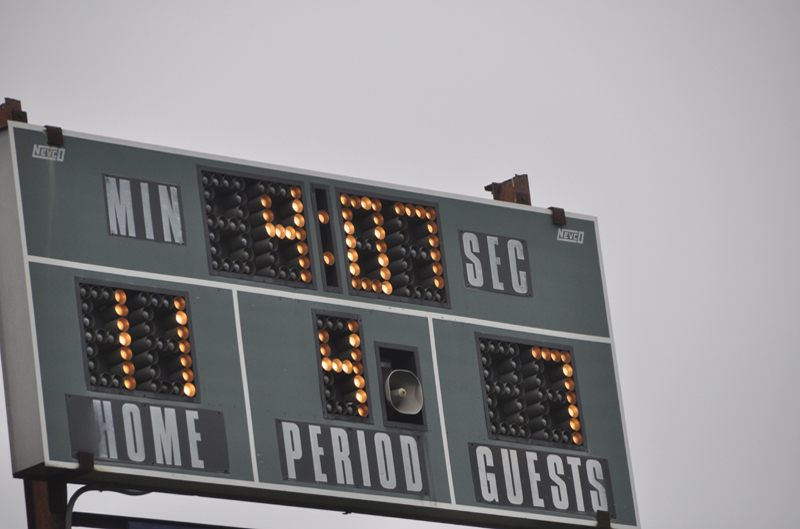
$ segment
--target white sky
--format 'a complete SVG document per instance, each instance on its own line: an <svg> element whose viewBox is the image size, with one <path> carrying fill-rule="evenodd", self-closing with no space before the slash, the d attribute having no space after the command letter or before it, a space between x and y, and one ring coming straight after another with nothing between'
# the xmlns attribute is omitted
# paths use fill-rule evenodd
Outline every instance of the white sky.
<svg viewBox="0 0 800 529"><path fill-rule="evenodd" d="M468 195L487 196L482 186L523 172L530 175L533 203L599 217L608 292L641 523L647 528L702 527L789 527L796 524L800 436L799 360L800 280L800 3L796 2L536 2L409 1L399 2L46 2L11 0L4 3L0 39L0 96L21 99L31 123L56 125L71 130ZM186 520L258 528L319 524L327 529L365 527L377 520L366 516L168 496L133 498L91 492L79 499L78 510L167 518L176 507ZM5 528L26 527L21 481L11 479L5 420L0 420L0 510ZM417 522L380 519L381 527L434 526Z"/></svg>

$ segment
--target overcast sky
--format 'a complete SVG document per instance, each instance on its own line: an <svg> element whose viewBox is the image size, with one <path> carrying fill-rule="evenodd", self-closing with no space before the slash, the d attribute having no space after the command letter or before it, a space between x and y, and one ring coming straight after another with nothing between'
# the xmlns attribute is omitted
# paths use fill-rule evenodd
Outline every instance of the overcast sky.
<svg viewBox="0 0 800 529"><path fill-rule="evenodd" d="M486 184L529 173L533 205L598 216L631 459L642 526L652 529L682 527L789 527L796 524L800 465L800 346L800 279L800 4L796 2L539 2L406 1L400 2L46 2L13 0L4 3L0 39L0 96L20 99L31 123L130 140L481 197ZM77 510L169 518L175 506L187 521L236 525L257 529L284 526L365 527L378 521L385 527L435 527L431 524L263 505L167 496L128 498L106 492L83 495ZM4 416L0 422L0 510L5 528L26 527L21 480L12 480Z"/></svg>

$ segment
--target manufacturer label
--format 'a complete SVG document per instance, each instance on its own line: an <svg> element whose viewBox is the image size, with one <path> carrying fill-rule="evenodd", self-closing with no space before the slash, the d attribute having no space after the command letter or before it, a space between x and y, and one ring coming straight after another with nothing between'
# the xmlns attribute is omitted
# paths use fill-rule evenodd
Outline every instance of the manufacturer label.
<svg viewBox="0 0 800 529"><path fill-rule="evenodd" d="M32 157L35 158L63 162L65 155L65 148L53 147L45 145L34 145L33 150Z"/></svg>
<svg viewBox="0 0 800 529"><path fill-rule="evenodd" d="M584 240L584 231L571 230L559 228L557 238L558 241L568 242L582 244Z"/></svg>
<svg viewBox="0 0 800 529"><path fill-rule="evenodd" d="M425 455L423 445L417 436L345 427L337 427L299 422L276 420L283 480L310 483L338 485L418 495L428 495L428 484Z"/></svg>
<svg viewBox="0 0 800 529"><path fill-rule="evenodd" d="M181 205L180 190L178 186L104 175L104 181L109 235L183 245L185 240Z"/></svg>
<svg viewBox="0 0 800 529"><path fill-rule="evenodd" d="M541 509L550 511L589 514L599 511L607 511L615 518L614 505L607 461L602 459L552 453L536 450L514 449L470 443L469 447L475 496L478 502L531 509Z"/></svg>
<svg viewBox="0 0 800 529"><path fill-rule="evenodd" d="M229 473L227 445L223 413L211 410L182 408L170 405L166 402L159 405L67 395L67 413L72 454L75 458L78 452L92 452L95 459L160 467L223 473Z"/></svg>

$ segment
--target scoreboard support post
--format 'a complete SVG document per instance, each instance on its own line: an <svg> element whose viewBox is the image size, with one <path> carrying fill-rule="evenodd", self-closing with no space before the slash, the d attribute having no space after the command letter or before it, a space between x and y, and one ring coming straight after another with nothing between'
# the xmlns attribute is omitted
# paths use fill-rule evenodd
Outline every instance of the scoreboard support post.
<svg viewBox="0 0 800 529"><path fill-rule="evenodd" d="M65 525L67 498L66 481L52 479L44 481L31 479L24 479L24 486L27 516L29 529L63 529Z"/></svg>

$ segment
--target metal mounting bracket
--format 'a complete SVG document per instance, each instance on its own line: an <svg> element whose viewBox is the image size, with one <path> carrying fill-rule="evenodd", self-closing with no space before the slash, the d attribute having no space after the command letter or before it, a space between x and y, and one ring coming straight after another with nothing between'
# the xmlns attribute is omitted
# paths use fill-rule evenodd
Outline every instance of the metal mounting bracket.
<svg viewBox="0 0 800 529"><path fill-rule="evenodd" d="M5 128L8 121L14 121L26 123L28 122L26 112L22 111L21 102L18 100L10 98L5 98L5 102L0 105L0 129Z"/></svg>
<svg viewBox="0 0 800 529"><path fill-rule="evenodd" d="M47 138L47 145L55 147L64 147L64 141L62 129L59 127L46 125L45 130Z"/></svg>
<svg viewBox="0 0 800 529"><path fill-rule="evenodd" d="M516 175L510 179L500 183L493 182L493 183L485 186L485 190L492 193L494 200L506 201L520 204L531 205L530 191L527 174Z"/></svg>
<svg viewBox="0 0 800 529"><path fill-rule="evenodd" d="M565 212L564 208L552 207L552 206L547 209L551 210L552 214L553 223L554 225L563 226L567 224Z"/></svg>

